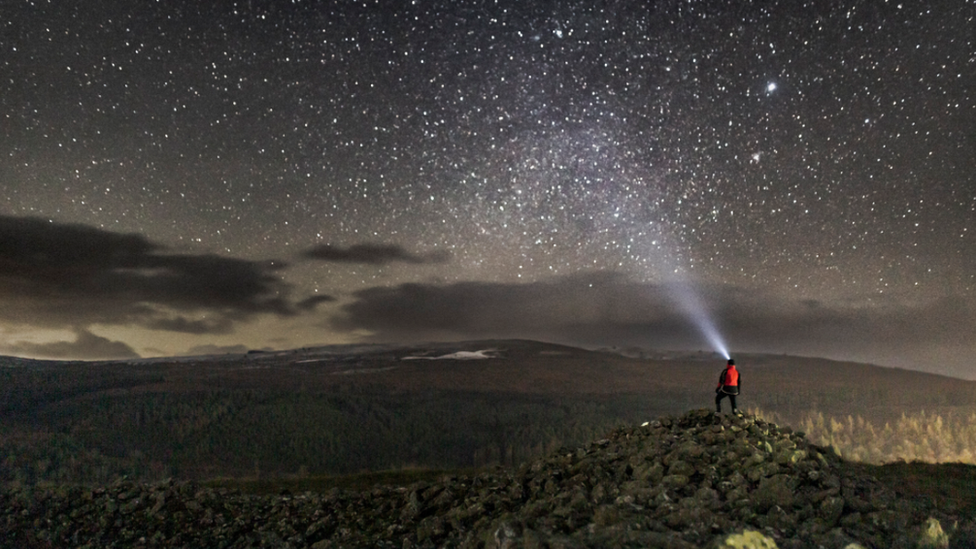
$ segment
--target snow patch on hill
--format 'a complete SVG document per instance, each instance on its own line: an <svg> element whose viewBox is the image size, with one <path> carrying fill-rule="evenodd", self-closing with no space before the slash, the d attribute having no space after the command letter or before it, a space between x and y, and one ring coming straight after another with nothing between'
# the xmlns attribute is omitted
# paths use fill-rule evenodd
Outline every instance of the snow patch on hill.
<svg viewBox="0 0 976 549"><path fill-rule="evenodd" d="M411 356L403 357L402 360L477 360L495 358L495 357L488 354L497 351L493 349L485 349L487 350L469 351L461 351L439 356Z"/></svg>

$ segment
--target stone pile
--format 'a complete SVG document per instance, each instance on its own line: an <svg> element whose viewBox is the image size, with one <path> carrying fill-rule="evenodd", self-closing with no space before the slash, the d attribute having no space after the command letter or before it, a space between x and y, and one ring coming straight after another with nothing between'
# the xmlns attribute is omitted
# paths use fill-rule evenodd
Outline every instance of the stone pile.
<svg viewBox="0 0 976 549"><path fill-rule="evenodd" d="M333 491L326 494L251 496L172 481L149 486L123 482L108 487L2 491L0 495L0 547L311 547L317 549L348 547L457 548L763 547L798 548L944 547L972 545L971 525L952 524L911 502L899 499L872 477L860 475L828 449L810 444L801 434L751 416L719 415L701 409L632 428L619 429L585 447L561 451L516 470L467 477L446 477L436 482L355 492Z"/></svg>

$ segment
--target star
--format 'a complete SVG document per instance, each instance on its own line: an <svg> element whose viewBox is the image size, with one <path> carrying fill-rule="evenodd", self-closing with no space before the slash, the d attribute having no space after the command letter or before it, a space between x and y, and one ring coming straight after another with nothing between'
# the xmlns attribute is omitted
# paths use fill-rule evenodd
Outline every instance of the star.
<svg viewBox="0 0 976 549"><path fill-rule="evenodd" d="M0 326L6 351L33 354L122 342L136 355L184 353L199 345L290 347L363 340L490 337L523 329L540 338L570 343L710 346L699 334L665 327L691 325L672 302L651 300L676 281L692 283L704 314L732 347L857 358L908 367L968 369L976 305L976 161L971 136L976 120L971 2L881 4L866 12L853 0L826 3L773 0L759 4L611 2L410 2L380 10L363 2L204 2L176 12L152 0L90 0L81 12L70 3L13 2L1 15L0 220L16 228L0 250ZM144 254L125 253L126 234L141 244Z"/></svg>

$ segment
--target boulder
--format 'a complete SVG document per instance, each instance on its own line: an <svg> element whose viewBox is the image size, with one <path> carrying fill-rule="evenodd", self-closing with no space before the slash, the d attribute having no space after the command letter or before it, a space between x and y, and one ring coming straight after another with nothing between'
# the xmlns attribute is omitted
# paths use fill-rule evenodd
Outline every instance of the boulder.
<svg viewBox="0 0 976 549"><path fill-rule="evenodd" d="M745 531L730 534L718 537L709 547L709 549L779 549L775 541L762 533L754 530L745 530Z"/></svg>

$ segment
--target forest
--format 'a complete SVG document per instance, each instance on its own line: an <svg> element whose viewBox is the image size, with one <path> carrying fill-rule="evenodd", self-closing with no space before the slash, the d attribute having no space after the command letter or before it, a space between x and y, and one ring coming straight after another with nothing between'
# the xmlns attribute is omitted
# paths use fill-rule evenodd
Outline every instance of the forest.
<svg viewBox="0 0 976 549"><path fill-rule="evenodd" d="M808 413L797 425L811 441L824 446L831 446L844 458L865 463L880 464L896 461L938 463L955 463L976 464L976 413L970 412L950 411L944 415L923 411L915 413L904 413L896 420L877 425L859 416L848 415L840 418L825 416L822 412Z"/></svg>
<svg viewBox="0 0 976 549"><path fill-rule="evenodd" d="M657 382L633 392L525 391L439 387L398 389L381 382L280 386L269 383L229 383L221 383L193 381L164 368L20 363L0 369L0 483L23 486L51 483L107 483L123 476L133 480L245 478L274 479L413 469L456 469L512 466L602 437L616 427L713 406L710 389L680 380L670 387ZM814 443L831 447L844 458L875 464L897 461L976 463L976 414L969 405L975 393L973 383L924 377L910 394L894 393L880 384L804 384L791 377L792 390L781 390L784 377L768 367L751 375L754 390L743 396L743 409L803 432ZM634 360L623 365L644 368L644 363ZM202 377L203 367L185 370ZM850 375L852 366L838 365ZM680 372L695 370L686 364Z"/></svg>
<svg viewBox="0 0 976 549"><path fill-rule="evenodd" d="M0 445L0 481L33 484L39 482L107 482L122 474L135 479L243 477L320 475L419 467L459 468L517 464L553 451L562 445L574 445L599 437L620 423L637 421L636 413L644 407L636 398L566 399L518 395L445 393L395 395L378 393L338 394L300 394L248 391L215 391L206 393L174 394L102 395L78 408L60 407L57 414L40 416L35 430L25 431L5 426Z"/></svg>

